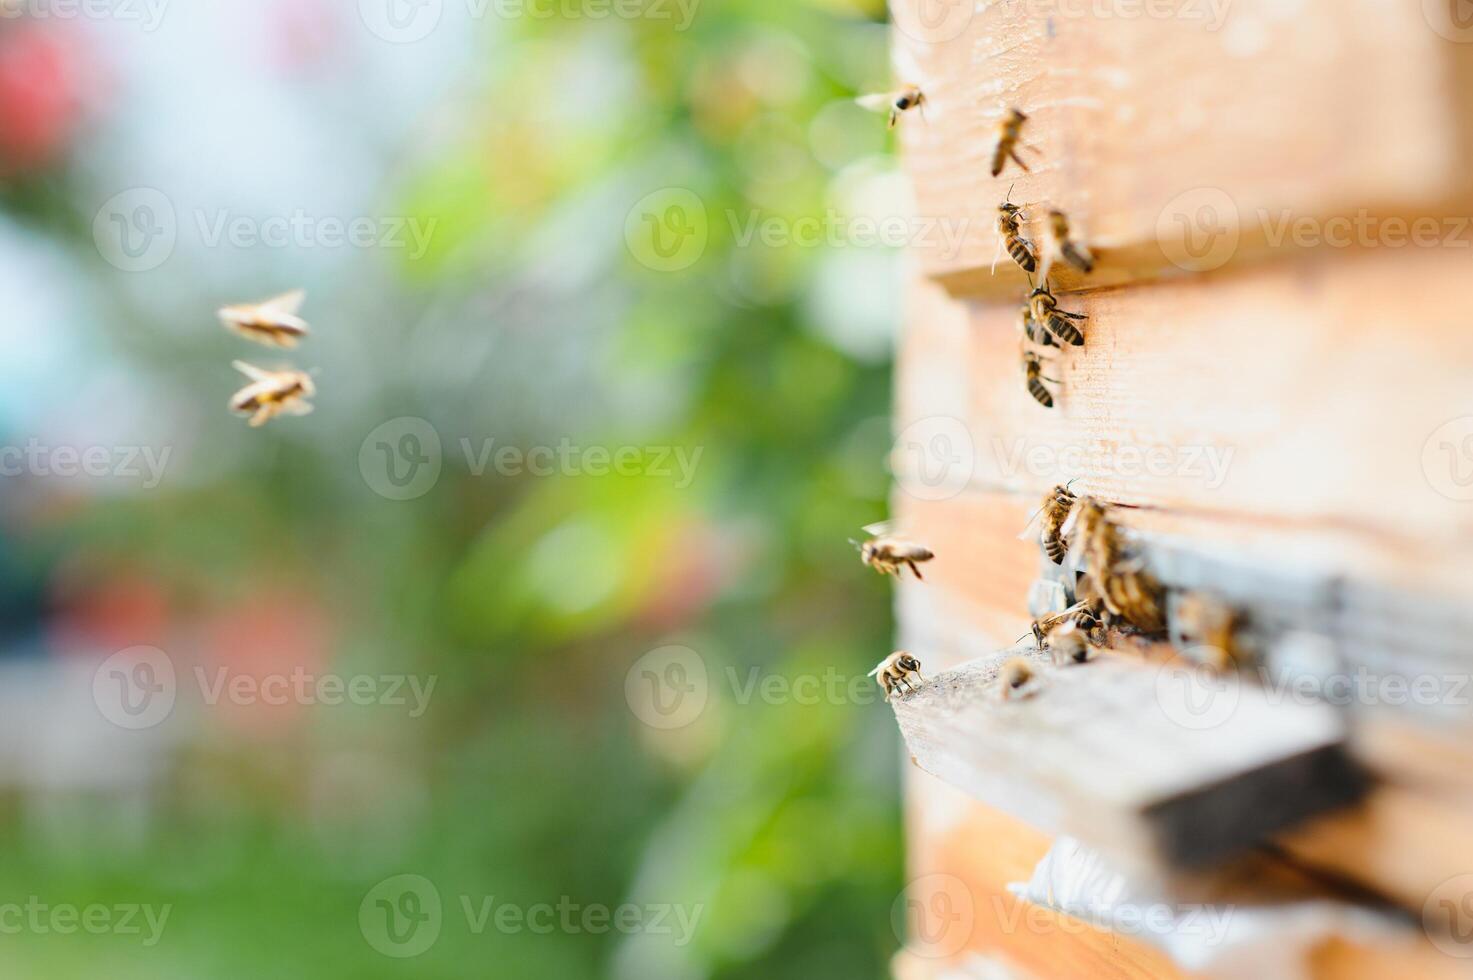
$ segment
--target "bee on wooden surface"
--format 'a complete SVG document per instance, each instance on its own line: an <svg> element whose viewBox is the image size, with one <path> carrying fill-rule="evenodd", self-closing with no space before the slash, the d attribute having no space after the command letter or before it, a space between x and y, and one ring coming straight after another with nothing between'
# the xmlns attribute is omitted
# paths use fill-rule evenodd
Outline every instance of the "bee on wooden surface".
<svg viewBox="0 0 1473 980"><path fill-rule="evenodd" d="M1044 385L1043 381L1048 381L1057 384L1057 379L1048 378L1042 375L1042 358L1037 354L1030 351L1024 351L1022 358L1025 372L1026 387L1031 396L1041 405L1046 408L1054 408L1054 397Z"/></svg>
<svg viewBox="0 0 1473 980"><path fill-rule="evenodd" d="M999 239L999 249L1005 248L1017 265L1030 275L1037 270L1037 258L1031 244L1021 236L1021 207L1010 203L1011 187L1007 199L998 207L997 228ZM993 268L995 273L996 260L994 260Z"/></svg>
<svg viewBox="0 0 1473 980"><path fill-rule="evenodd" d="M1004 700L1029 697L1036 692L1036 675L1030 662L1022 657L1013 657L1003 663L997 676L996 683L997 695Z"/></svg>
<svg viewBox="0 0 1473 980"><path fill-rule="evenodd" d="M1249 658L1241 643L1242 617L1238 611L1208 594L1194 591L1180 596L1176 599L1174 610L1174 625L1179 645L1193 648L1210 666L1221 669L1246 662Z"/></svg>
<svg viewBox="0 0 1473 980"><path fill-rule="evenodd" d="M877 682L885 692L885 702L890 701L892 694L903 684L906 693L916 690L910 679L912 675L924 684L924 678L920 673L921 665L917 658L904 651L896 651L886 658L866 676L876 677Z"/></svg>
<svg viewBox="0 0 1473 980"><path fill-rule="evenodd" d="M874 536L862 543L850 541L859 548L862 561L883 574L890 574L899 577L902 567L908 567L919 581L924 579L916 565L932 560L935 554L923 546L894 535L889 521L867 526L863 530Z"/></svg>
<svg viewBox="0 0 1473 980"><path fill-rule="evenodd" d="M254 304L241 304L222 307L216 313L225 327L248 339L270 346L293 349L308 332L308 323L297 315L305 296L305 290L296 289Z"/></svg>
<svg viewBox="0 0 1473 980"><path fill-rule="evenodd" d="M1074 321L1082 321L1087 319L1087 315L1069 312L1058 308L1057 299L1048 288L1045 282L1033 290L1029 298L1030 313L1034 321L1042 325L1051 334L1061 347L1066 344L1081 347L1084 343L1084 336Z"/></svg>
<svg viewBox="0 0 1473 980"><path fill-rule="evenodd" d="M1154 633L1166 628L1162 609L1164 590L1145 568L1142 560L1128 555L1117 526L1109 517L1103 504L1093 498L1082 497L1060 532L1067 536L1077 530L1089 571L1086 594L1100 603L1107 612L1145 632Z"/></svg>
<svg viewBox="0 0 1473 980"><path fill-rule="evenodd" d="M1046 639L1046 647L1052 655L1055 664L1059 665L1084 663L1091 659L1097 645L1092 636L1075 621L1071 619L1050 633Z"/></svg>
<svg viewBox="0 0 1473 980"><path fill-rule="evenodd" d="M234 394L228 406L236 413L250 415L249 426L258 427L280 414L305 415L313 411L313 406L308 400L316 394L314 381L309 373L293 369L265 370L242 361L234 361L233 366L251 381Z"/></svg>
<svg viewBox="0 0 1473 980"><path fill-rule="evenodd" d="M896 125L900 114L914 108L919 109L923 118L926 98L923 92L916 86L906 86L894 92L888 93L878 93L861 96L856 99L857 104L872 111L888 112L888 128L893 129Z"/></svg>
<svg viewBox="0 0 1473 980"><path fill-rule="evenodd" d="M1049 217L1050 247L1051 253L1048 264L1051 268L1053 256L1058 256L1082 273L1088 274L1094 270L1095 260L1089 250L1072 239L1069 220L1063 212L1056 209L1050 212Z"/></svg>
<svg viewBox="0 0 1473 980"><path fill-rule="evenodd" d="M991 163L991 174L994 178L1001 175L1009 157L1026 172L1031 172L1029 168L1019 155L1018 150L1020 146L1025 146L1033 152L1040 152L1035 148L1022 142L1021 136L1024 125L1029 117L1017 108L1010 108L999 122L997 129L997 139Z"/></svg>

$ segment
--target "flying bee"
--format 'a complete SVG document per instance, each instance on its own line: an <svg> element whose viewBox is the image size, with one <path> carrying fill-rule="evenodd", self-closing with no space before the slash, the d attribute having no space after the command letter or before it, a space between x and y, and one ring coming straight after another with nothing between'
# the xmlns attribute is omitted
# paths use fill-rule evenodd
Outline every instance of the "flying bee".
<svg viewBox="0 0 1473 980"><path fill-rule="evenodd" d="M1024 351L1022 359L1025 371L1026 387L1032 397L1041 405L1046 408L1054 408L1054 399L1052 395L1042 382L1047 381L1057 384L1057 379L1048 378L1042 375L1042 360L1039 355L1031 351Z"/></svg>
<svg viewBox="0 0 1473 980"><path fill-rule="evenodd" d="M1087 315L1074 313L1058 309L1057 300L1044 283L1035 288L1029 297L1030 313L1034 321L1043 325L1061 346L1068 344L1081 347L1084 343L1084 336L1075 323L1070 321L1082 321L1087 319Z"/></svg>
<svg viewBox="0 0 1473 980"><path fill-rule="evenodd" d="M877 682L885 692L885 701L889 702L893 693L903 684L906 692L916 690L910 679L913 674L922 684L926 681L920 673L921 665L917 658L904 651L896 651L886 658L866 676L876 677Z"/></svg>
<svg viewBox="0 0 1473 980"><path fill-rule="evenodd" d="M1087 274L1093 271L1095 263L1094 257L1087 248L1072 240L1069 220L1063 212L1056 209L1049 213L1049 225L1051 252L1081 272ZM1051 254L1049 264L1053 265Z"/></svg>
<svg viewBox="0 0 1473 980"><path fill-rule="evenodd" d="M246 338L266 345L282 348L294 348L308 332L308 324L297 314L305 297L305 290L296 289L254 304L241 304L222 307L216 313L224 326Z"/></svg>
<svg viewBox="0 0 1473 980"><path fill-rule="evenodd" d="M900 114L914 108L918 109L924 119L925 95L918 87L911 85L890 93L878 93L861 96L855 100L857 104L871 111L888 112L888 128L893 129L896 125Z"/></svg>
<svg viewBox="0 0 1473 980"><path fill-rule="evenodd" d="M999 249L1005 247L1008 253L1018 266L1031 275L1037 268L1037 259L1031 243L1021 237L1021 207L1010 203L1011 187L1007 199L998 207L997 228L999 239ZM996 260L993 265L995 271Z"/></svg>
<svg viewBox="0 0 1473 980"><path fill-rule="evenodd" d="M1029 661L1022 657L1013 657L1003 663L997 676L996 684L997 695L1004 700L1029 697L1036 692L1035 673Z"/></svg>
<svg viewBox="0 0 1473 980"><path fill-rule="evenodd" d="M1017 108L1010 108L999 122L997 129L997 139L991 163L991 174L994 178L1001 175L1009 157L1026 172L1031 172L1029 168L1019 155L1018 150L1021 145L1036 153L1040 152L1036 148L1021 142L1021 135L1023 127L1029 117Z"/></svg>
<svg viewBox="0 0 1473 980"><path fill-rule="evenodd" d="M250 379L249 383L234 394L229 403L230 409L238 414L250 414L249 426L258 427L280 414L303 415L311 413L314 407L308 400L316 394L314 381L309 373L293 369L265 370L242 361L234 361L233 366Z"/></svg>
<svg viewBox="0 0 1473 980"><path fill-rule="evenodd" d="M859 549L862 562L885 574L892 574L899 578L902 567L908 567L918 580L924 580L916 564L932 560L935 554L925 547L892 534L889 521L864 527L873 537L863 543L853 542Z"/></svg>

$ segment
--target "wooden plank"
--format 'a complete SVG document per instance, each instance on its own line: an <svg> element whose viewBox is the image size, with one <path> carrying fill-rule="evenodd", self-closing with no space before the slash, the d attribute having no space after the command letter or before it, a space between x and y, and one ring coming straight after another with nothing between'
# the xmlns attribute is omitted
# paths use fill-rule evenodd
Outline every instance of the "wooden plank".
<svg viewBox="0 0 1473 980"><path fill-rule="evenodd" d="M1021 978L1097 977L1109 980L1177 980L1191 975L1179 970L1161 950L1057 912L1027 904L1009 892L1009 883L1027 880L1052 843L1048 836L1000 811L980 805L924 773L912 770L907 781L912 843L909 876L916 893L910 897L936 912L948 908L961 917L937 918L925 939L912 935L899 965L920 976L950 976L976 955L1000 961ZM944 894L947 903L933 901Z"/></svg>
<svg viewBox="0 0 1473 980"><path fill-rule="evenodd" d="M1273 705L1253 687L1241 688L1227 717L1202 716L1186 677L1168 676L1155 667L1106 657L1084 665L1055 669L1042 654L1026 647L938 674L915 693L894 700L895 713L913 760L928 772L1051 831L1069 833L1135 868L1159 873L1164 869L1207 866L1238 854L1277 831L1355 801L1365 784L1344 750L1344 732L1333 711L1304 705ZM1027 657L1037 675L1037 694L1003 701L996 675L1007 656Z"/></svg>
<svg viewBox="0 0 1473 980"><path fill-rule="evenodd" d="M1101 262L1089 285L1110 284L1252 257L1266 245L1279 215L1403 216L1468 213L1470 125L1467 110L1469 47L1445 36L1462 34L1436 3L1384 3L1377 0L1194 0L1092 3L1081 0L992 0L938 5L931 0L895 0L894 62L896 78L921 86L927 96L926 117L904 120L904 149L920 215L972 218L961 248L915 247L927 273L961 294L996 294L1022 281L1014 268L994 277L987 272L995 254L993 211L1016 181L1013 200L1062 206L1086 232ZM1011 165L1000 179L989 174L997 120L1012 105L1030 114L1025 134L1041 150L1027 175Z"/></svg>
<svg viewBox="0 0 1473 980"><path fill-rule="evenodd" d="M903 980L996 980L991 967L1000 965L1018 980L1034 977L1172 978L1194 976L1172 963L1164 952L1133 937L1098 929L1071 916L1035 906L1026 911L1007 885L1028 879L1053 842L1031 825L967 796L917 768L906 775L911 846L909 879L923 883L920 896L944 894L964 904L947 907L972 914L948 920L948 928L932 932L933 943L912 942L895 958L895 975ZM1444 956L1411 929L1399 934L1393 930L1374 942L1333 939L1312 951L1308 975L1316 980L1357 980L1395 976L1434 980L1467 979L1470 964ZM1254 856L1227 873L1183 883L1181 891L1188 901L1224 904L1234 909L1331 896L1321 884L1266 856Z"/></svg>
<svg viewBox="0 0 1473 980"><path fill-rule="evenodd" d="M1052 412L1032 402L1022 384L1016 311L1011 305L953 301L932 287L917 287L908 320L914 325L898 373L897 440L891 462L902 494L934 500L962 485L1040 496L1050 486L1081 475L1086 493L1176 514L1230 517L1266 532L1322 530L1344 542L1335 562L1358 550L1394 563L1407 547L1416 551L1401 563L1453 567L1473 554L1473 486L1461 486L1473 469L1464 452L1473 429L1473 312L1447 305L1466 279L1468 251L1420 250L1413 252L1348 253L1329 265L1304 262L1068 298L1072 307L1089 313L1086 346L1058 356L1050 370L1062 383ZM944 466L949 478L933 486L926 475ZM1466 596L1467 582L1448 583Z"/></svg>

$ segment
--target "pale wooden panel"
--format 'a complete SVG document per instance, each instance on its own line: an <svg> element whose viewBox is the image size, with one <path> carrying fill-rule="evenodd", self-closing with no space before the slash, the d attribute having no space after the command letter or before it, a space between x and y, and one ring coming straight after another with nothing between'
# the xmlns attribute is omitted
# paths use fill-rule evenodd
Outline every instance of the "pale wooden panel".
<svg viewBox="0 0 1473 980"><path fill-rule="evenodd" d="M1179 13L1226 7L1216 31L1211 18L1128 16L1161 3L1077 0L982 0L944 4L930 0L895 0L894 58L896 77L921 86L929 99L925 118L904 119L904 149L920 215L974 218L960 251L922 242L916 249L930 274L967 293L997 291L1022 281L1016 269L992 278L986 271L996 251L991 216L1015 180L1014 200L1058 205L1076 217L1100 252L1101 268L1090 283L1105 283L1178 270L1172 261L1192 232L1174 216L1196 219L1199 204L1218 205L1221 226L1242 232L1244 256L1260 245L1258 209L1324 216L1369 210L1382 214L1458 213L1467 193L1467 44L1453 44L1434 30L1423 8L1441 1L1388 3L1381 0L1184 0L1166 6ZM1011 164L1000 180L989 175L996 121L1009 105L1030 113L1027 135L1042 151L1026 175ZM933 27L917 18L923 6Z"/></svg>
<svg viewBox="0 0 1473 980"><path fill-rule="evenodd" d="M898 383L895 466L902 495L929 495L914 468L923 460L927 427L954 413L962 389L971 399L960 421L971 444L970 484L1039 496L1052 484L1083 474L1079 488L1112 501L1190 514L1236 517L1246 526L1328 531L1392 555L1411 545L1450 568L1473 554L1473 508L1453 478L1473 468L1460 429L1446 424L1473 414L1473 309L1449 301L1464 292L1470 250L1346 252L1335 263L1299 262L1066 297L1067 306L1090 314L1086 346L1055 356L1048 372L1062 381L1053 411L1033 403L1023 386L1015 311L1010 305L951 300L934 287L915 287ZM1467 578L1449 585L1467 594Z"/></svg>
<svg viewBox="0 0 1473 980"><path fill-rule="evenodd" d="M911 940L911 952L898 960L911 976L944 978L977 953L1002 962L1023 978L1099 977L1114 980L1164 980L1196 976L1177 969L1163 952L1137 940L1097 928L1066 915L1024 903L1006 889L1009 883L1027 880L1050 846L1052 839L1028 825L964 797L925 774L913 771L907 780L912 842L908 873L911 881L924 881L931 875L946 876L938 889L963 903L972 915L956 919L928 945Z"/></svg>
<svg viewBox="0 0 1473 980"><path fill-rule="evenodd" d="M1017 980L1073 977L1148 978L1189 977L1161 951L1134 938L1100 930L1058 913L1035 909L1025 919L1018 900L1006 889L1009 883L1027 880L1052 843L1052 838L1033 827L969 797L914 768L906 776L911 845L908 876L913 880L944 874L974 913L970 920L957 920L965 935L946 933L937 938L944 948L917 944L897 955L893 969L898 980L993 980L983 961L1004 965ZM1470 964L1441 955L1411 928L1402 933L1390 932L1376 944L1332 940L1311 954L1309 974L1315 980L1367 980L1394 976L1432 980L1467 980ZM1185 901L1229 903L1241 908L1256 904L1335 896L1320 883L1267 856L1257 856L1230 872L1184 885ZM1026 921L1042 926L1038 930L1018 927Z"/></svg>

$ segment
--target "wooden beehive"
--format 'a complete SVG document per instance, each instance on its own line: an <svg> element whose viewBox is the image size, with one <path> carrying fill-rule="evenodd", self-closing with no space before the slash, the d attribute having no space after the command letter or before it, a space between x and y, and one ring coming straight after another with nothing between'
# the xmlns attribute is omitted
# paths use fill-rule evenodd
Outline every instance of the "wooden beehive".
<svg viewBox="0 0 1473 980"><path fill-rule="evenodd" d="M901 123L905 167L916 188L917 222L965 222L958 248L917 235L897 386L894 512L911 534L937 550L923 583L906 580L897 596L902 646L922 657L930 683L895 706L910 752L910 878L960 888L972 914L913 936L895 964L899 976L1170 977L1198 975L1177 954L1105 927L1017 929L1013 883L1025 881L1063 833L1172 895L1203 894L1243 910L1294 900L1326 900L1385 927L1325 935L1303 958L1304 977L1473 977L1473 590L1464 571L1473 552L1473 234L1473 32L1463 0L1266 0L1202 1L894 0L896 76L926 92L925 120L911 112ZM1077 477L1074 489L1109 501L1153 572L1174 593L1200 589L1247 612L1259 631L1260 655L1238 695L1258 707L1205 735L1151 718L1162 650L1138 648L1061 672L1028 706L989 702L990 657L1017 644L1049 592L1037 542L1019 536L1047 489ZM1065 209L1099 261L1091 276L1062 269L1055 282L1061 306L1088 314L1086 346L1051 357L1057 408L1044 410L1024 392L1017 313L1029 284L998 247L993 216L1007 194L1029 207L1025 236L1041 242L1047 208ZM996 122L1010 105L1027 111L1032 170L989 174Z"/></svg>

